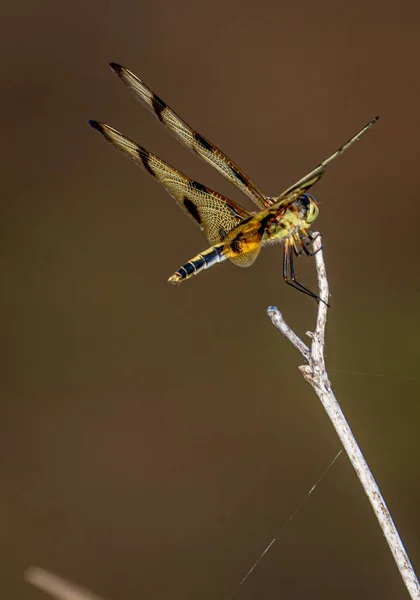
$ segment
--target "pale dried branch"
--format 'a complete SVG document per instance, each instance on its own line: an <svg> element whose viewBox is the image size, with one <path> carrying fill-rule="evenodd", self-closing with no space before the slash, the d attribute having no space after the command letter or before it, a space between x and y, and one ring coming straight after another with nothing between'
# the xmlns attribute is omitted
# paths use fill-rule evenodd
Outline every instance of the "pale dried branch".
<svg viewBox="0 0 420 600"><path fill-rule="evenodd" d="M320 234L316 234L313 245L315 256L319 293L321 300L318 304L316 327L314 332L306 332L312 341L309 349L304 343L290 328L285 322L281 313L274 307L269 307L268 313L273 323L303 356L308 364L298 367L306 381L311 384L322 403L356 472L365 492L368 497L404 582L412 599L420 600L420 585L392 518L375 480L366 462L333 392L326 369L324 356L325 338L325 330L328 307L329 289L322 249L322 242Z"/></svg>
<svg viewBox="0 0 420 600"><path fill-rule="evenodd" d="M25 572L24 576L26 581L41 590L47 593L58 600L103 600L101 597L88 590L66 580L52 573L37 566L30 566Z"/></svg>

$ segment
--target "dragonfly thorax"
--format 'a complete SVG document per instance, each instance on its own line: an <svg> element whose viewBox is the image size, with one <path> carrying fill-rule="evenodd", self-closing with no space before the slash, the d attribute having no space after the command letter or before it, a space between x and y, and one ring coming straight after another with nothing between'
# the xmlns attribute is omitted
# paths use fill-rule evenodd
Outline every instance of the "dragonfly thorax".
<svg viewBox="0 0 420 600"><path fill-rule="evenodd" d="M281 205L277 208L273 207L267 211L272 214L267 219L265 225L265 232L263 237L263 241L285 240L294 236L303 230L309 228L318 215L319 211L318 204L314 198L308 194L303 194L286 207ZM266 220L262 219L262 223Z"/></svg>

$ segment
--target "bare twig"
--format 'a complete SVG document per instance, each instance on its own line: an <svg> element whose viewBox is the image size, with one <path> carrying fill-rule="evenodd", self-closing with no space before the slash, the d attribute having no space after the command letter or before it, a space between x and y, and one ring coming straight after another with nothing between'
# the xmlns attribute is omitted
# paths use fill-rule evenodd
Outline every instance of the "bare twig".
<svg viewBox="0 0 420 600"><path fill-rule="evenodd" d="M321 236L317 233L313 243L318 281L319 295L323 301L318 303L318 311L315 331L306 333L312 340L310 350L303 342L289 327L276 307L269 307L268 313L273 323L303 356L307 363L299 368L304 378L314 389L332 422L371 504L404 582L412 599L420 600L420 585L410 561L382 495L335 397L328 376L324 360L325 330L327 316L329 291L325 265L322 252L322 243Z"/></svg>
<svg viewBox="0 0 420 600"><path fill-rule="evenodd" d="M37 566L31 566L24 572L25 580L39 589L47 593L58 600L103 600L101 597L88 590L66 580L52 573Z"/></svg>
<svg viewBox="0 0 420 600"><path fill-rule="evenodd" d="M327 304L329 293L325 264L323 259L321 237L319 233L314 240L315 259L318 279L319 295L322 301L318 305L318 311L315 331L306 333L312 340L310 348L292 331L277 308L269 306L268 313L273 323L303 356L307 363L299 368L303 376L312 386L320 399L338 434L375 513L410 596L414 600L420 600L420 585L384 500L369 468L335 397L327 374L324 357L325 337L325 329L327 317ZM59 600L102 600L100 597L45 570L38 567L30 567L24 575L28 582Z"/></svg>

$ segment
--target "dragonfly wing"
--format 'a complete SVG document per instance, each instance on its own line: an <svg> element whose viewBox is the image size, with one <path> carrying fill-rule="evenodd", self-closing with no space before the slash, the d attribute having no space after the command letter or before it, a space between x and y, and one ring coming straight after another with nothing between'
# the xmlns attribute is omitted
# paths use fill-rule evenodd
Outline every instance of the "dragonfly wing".
<svg viewBox="0 0 420 600"><path fill-rule="evenodd" d="M258 214L249 218L235 227L234 229L229 232L225 239L225 243L223 251L224 256L237 266L243 267L247 267L253 264L261 250L263 237L265 231Z"/></svg>
<svg viewBox="0 0 420 600"><path fill-rule="evenodd" d="M103 135L108 141L159 181L187 214L192 217L204 232L209 242L213 245L223 242L228 232L252 215L239 205L201 184L189 178L176 169L172 167L159 158L109 126L95 121L90 121L89 124Z"/></svg>
<svg viewBox="0 0 420 600"><path fill-rule="evenodd" d="M112 69L129 89L133 92L134 96L153 112L160 122L164 124L167 128L180 142L214 167L232 183L255 202L261 209L271 205L270 199L263 195L244 172L231 159L212 143L192 128L175 113L172 109L129 70L115 63L109 63Z"/></svg>
<svg viewBox="0 0 420 600"><path fill-rule="evenodd" d="M258 256L261 248L259 244L258 245L248 249L240 254L232 254L231 249L225 253L230 262L231 262L237 266L242 267L248 267L252 265Z"/></svg>
<svg viewBox="0 0 420 600"><path fill-rule="evenodd" d="M372 120L355 135L330 156L321 163L313 170L310 172L275 199L275 206L286 206L291 204L317 182L323 175L325 171L325 167L352 146L363 135L372 127L379 117Z"/></svg>

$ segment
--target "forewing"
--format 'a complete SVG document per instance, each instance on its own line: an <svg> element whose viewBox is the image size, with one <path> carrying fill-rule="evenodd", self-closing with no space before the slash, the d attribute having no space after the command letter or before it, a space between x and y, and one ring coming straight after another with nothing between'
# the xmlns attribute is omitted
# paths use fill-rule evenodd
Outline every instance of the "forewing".
<svg viewBox="0 0 420 600"><path fill-rule="evenodd" d="M90 125L102 134L108 141L159 181L187 214L192 217L204 232L210 244L214 245L224 241L226 234L251 214L239 205L201 184L189 178L176 169L172 167L156 156L109 126L95 121L89 121Z"/></svg>
<svg viewBox="0 0 420 600"><path fill-rule="evenodd" d="M352 146L364 134L372 127L379 117L372 120L355 135L330 156L321 163L313 170L306 175L300 180L294 184L273 201L275 201L273 208L278 208L281 206L287 206L291 204L317 182L323 175L325 171L325 167Z"/></svg>
<svg viewBox="0 0 420 600"><path fill-rule="evenodd" d="M184 121L162 100L155 94L137 77L127 69L115 63L110 63L111 67L123 82L144 105L153 112L160 122L164 124L171 133L182 143L214 167L232 183L248 196L261 208L265 208L271 204L270 200L260 192L245 173L231 159L212 143L192 128Z"/></svg>

